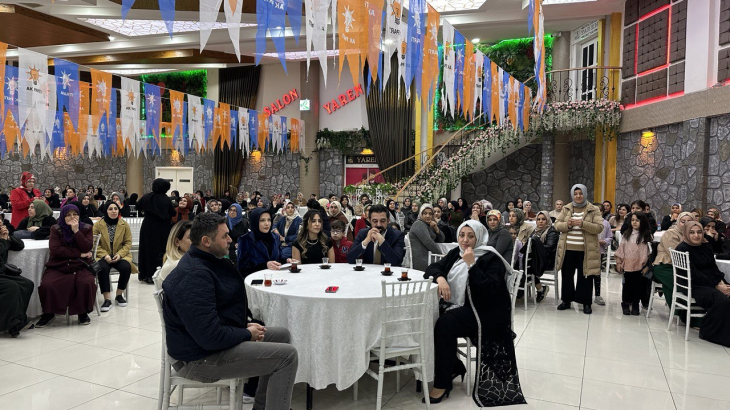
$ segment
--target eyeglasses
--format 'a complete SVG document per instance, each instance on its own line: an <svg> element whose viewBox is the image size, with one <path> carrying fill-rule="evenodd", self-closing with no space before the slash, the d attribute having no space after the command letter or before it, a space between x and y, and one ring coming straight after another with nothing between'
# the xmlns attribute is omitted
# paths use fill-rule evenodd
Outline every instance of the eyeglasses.
<svg viewBox="0 0 730 410"><path fill-rule="evenodd" d="M344 232L341 230L332 230L331 233L334 234L341 234Z"/></svg>

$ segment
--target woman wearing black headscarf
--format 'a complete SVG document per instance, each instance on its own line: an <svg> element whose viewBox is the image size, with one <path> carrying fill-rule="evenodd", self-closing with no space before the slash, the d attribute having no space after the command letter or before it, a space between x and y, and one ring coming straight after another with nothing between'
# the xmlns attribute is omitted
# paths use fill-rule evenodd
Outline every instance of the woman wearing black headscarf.
<svg viewBox="0 0 730 410"><path fill-rule="evenodd" d="M280 240L279 235L272 233L272 215L267 208L256 208L249 213L250 227L251 231L242 236L238 239L237 260L238 271L245 276L258 271L266 269L278 270L283 260L280 249Z"/></svg>
<svg viewBox="0 0 730 410"><path fill-rule="evenodd" d="M162 266L162 259L166 250L166 244L171 228L171 219L177 213L170 199L166 194L170 187L170 183L164 179L158 178L153 181L152 192L144 195L138 202L138 209L144 212L145 216L141 225L139 241L139 280L153 285L152 277L157 268Z"/></svg>
<svg viewBox="0 0 730 410"><path fill-rule="evenodd" d="M719 270L711 247L704 238L704 230L701 224L695 221L684 223L683 232L684 241L677 246L676 251L685 252L689 254L692 296L699 305L707 311L706 315L702 319L699 335L701 339L728 347L730 347L730 286L724 277L724 273ZM678 288L684 293L684 288Z"/></svg>
<svg viewBox="0 0 730 410"><path fill-rule="evenodd" d="M79 212L79 216L80 222L88 225L93 226L93 221L91 220L91 216L88 209L84 207L81 201L70 201L67 204L76 206Z"/></svg>

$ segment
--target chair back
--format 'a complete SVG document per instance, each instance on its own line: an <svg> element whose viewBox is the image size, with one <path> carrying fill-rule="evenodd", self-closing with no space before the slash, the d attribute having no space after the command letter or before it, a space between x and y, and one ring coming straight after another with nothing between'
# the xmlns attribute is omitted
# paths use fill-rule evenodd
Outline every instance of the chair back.
<svg viewBox="0 0 730 410"><path fill-rule="evenodd" d="M93 235L93 243L92 254L92 258L95 262L97 259L97 253L98 247L100 240L101 234L96 234L98 235Z"/></svg>
<svg viewBox="0 0 730 410"><path fill-rule="evenodd" d="M691 300L691 278L689 256L688 252L675 251L675 249L669 248L670 254L672 261L672 266L674 278L674 294L679 298L685 299L682 295L686 294L686 300ZM677 292L682 292L681 297Z"/></svg>
<svg viewBox="0 0 730 410"><path fill-rule="evenodd" d="M131 217L125 219L130 228L133 243L138 243L139 241L140 233L142 222L144 218L136 217Z"/></svg>
<svg viewBox="0 0 730 410"><path fill-rule="evenodd" d="M534 238L530 237L526 245L527 246L525 255L523 263L522 269L525 275L529 275L529 268L531 264L532 260L531 254L533 239Z"/></svg>
<svg viewBox="0 0 730 410"><path fill-rule="evenodd" d="M428 299L431 295L430 289L433 282L429 280L416 280L401 282L389 282L381 281L382 292L381 299L381 352L389 345L393 345L404 342L408 343L409 338L421 346L425 343L426 327L426 319L428 312Z"/></svg>
<svg viewBox="0 0 730 410"><path fill-rule="evenodd" d="M510 268L513 269L514 269L515 264L519 257L519 253L513 243L513 248L511 257L510 262Z"/></svg>
<svg viewBox="0 0 730 410"><path fill-rule="evenodd" d="M447 255L443 254L435 254L429 251L428 256L428 265L430 265L433 263L437 262L442 259Z"/></svg>
<svg viewBox="0 0 730 410"><path fill-rule="evenodd" d="M518 291L520 287L520 283L524 274L523 270L512 270L512 275L508 276L508 280L507 285L510 296L511 302L511 328L514 332L514 314L515 310Z"/></svg>
<svg viewBox="0 0 730 410"><path fill-rule="evenodd" d="M162 340L163 348L166 352L166 330L163 311L164 291L161 289L154 292L153 295L158 308L158 312L160 319L162 334Z"/></svg>
<svg viewBox="0 0 730 410"><path fill-rule="evenodd" d="M162 278L161 280L160 275L162 268L163 267L157 267L156 271L152 277L155 287L157 291L161 291L162 289Z"/></svg>
<svg viewBox="0 0 730 410"><path fill-rule="evenodd" d="M409 235L405 233L404 238L404 255L403 266L406 266L413 269L412 250Z"/></svg>

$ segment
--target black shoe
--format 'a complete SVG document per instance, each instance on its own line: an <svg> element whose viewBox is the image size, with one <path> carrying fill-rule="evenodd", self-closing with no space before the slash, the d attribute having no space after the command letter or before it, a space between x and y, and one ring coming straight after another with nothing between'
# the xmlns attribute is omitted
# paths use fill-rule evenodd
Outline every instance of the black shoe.
<svg viewBox="0 0 730 410"><path fill-rule="evenodd" d="M638 303L636 303L632 305L632 309L631 313L632 315L637 316L641 314L641 311L639 307Z"/></svg>
<svg viewBox="0 0 730 410"><path fill-rule="evenodd" d="M467 370L463 362L462 361L457 359L455 366L454 372L452 375L452 379L454 379L460 376L461 376L461 378L462 384Z"/></svg>
<svg viewBox="0 0 730 410"><path fill-rule="evenodd" d="M103 312L107 312L111 309L112 305L112 304L111 300L107 299L106 299L100 308L100 311Z"/></svg>
<svg viewBox="0 0 730 410"><path fill-rule="evenodd" d="M78 317L79 324L84 325L89 325L90 323L91 322L89 317L88 314L84 313L85 314L79 314Z"/></svg>
<svg viewBox="0 0 730 410"><path fill-rule="evenodd" d="M154 284L154 282L152 278L150 277L145 279L144 278L144 282L148 284Z"/></svg>
<svg viewBox="0 0 730 410"><path fill-rule="evenodd" d="M631 315L631 312L629 308L629 304L627 303L622 302L621 305L623 313L623 315Z"/></svg>
<svg viewBox="0 0 730 410"><path fill-rule="evenodd" d="M547 294L549 291L549 287L545 285L543 285L541 290L537 292L536 299L538 303L542 302L545 298Z"/></svg>
<svg viewBox="0 0 730 410"><path fill-rule="evenodd" d="M121 307L125 307L127 306L127 302L126 301L122 295L117 295L115 299L116 304Z"/></svg>
<svg viewBox="0 0 730 410"><path fill-rule="evenodd" d="M571 308L571 303L569 302L562 302L557 308L557 310L566 310Z"/></svg>
<svg viewBox="0 0 730 410"><path fill-rule="evenodd" d="M516 299L523 299L524 297L524 292L523 290L519 290L517 294Z"/></svg>
<svg viewBox="0 0 730 410"><path fill-rule="evenodd" d="M55 314L51 313L44 313L41 317L40 319L35 325L36 328L40 328L45 327L49 323L55 318Z"/></svg>
<svg viewBox="0 0 730 410"><path fill-rule="evenodd" d="M592 310L591 305L586 304L583 308L583 312L586 314L592 314Z"/></svg>
<svg viewBox="0 0 730 410"><path fill-rule="evenodd" d="M445 391L440 397L436 398L432 397L429 394L430 403L432 404L436 404L441 402L445 397L449 397L451 389L453 388L449 388L445 390ZM421 403L425 403L425 398L423 398Z"/></svg>

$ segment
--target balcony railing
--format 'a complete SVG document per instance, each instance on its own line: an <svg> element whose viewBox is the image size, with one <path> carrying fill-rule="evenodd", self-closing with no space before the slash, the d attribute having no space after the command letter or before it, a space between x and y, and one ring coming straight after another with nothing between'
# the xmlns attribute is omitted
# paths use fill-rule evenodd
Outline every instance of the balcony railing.
<svg viewBox="0 0 730 410"><path fill-rule="evenodd" d="M584 67L554 70L547 73L547 86L548 102L581 101L588 101L598 99L607 99L618 100L620 92L620 67Z"/></svg>

